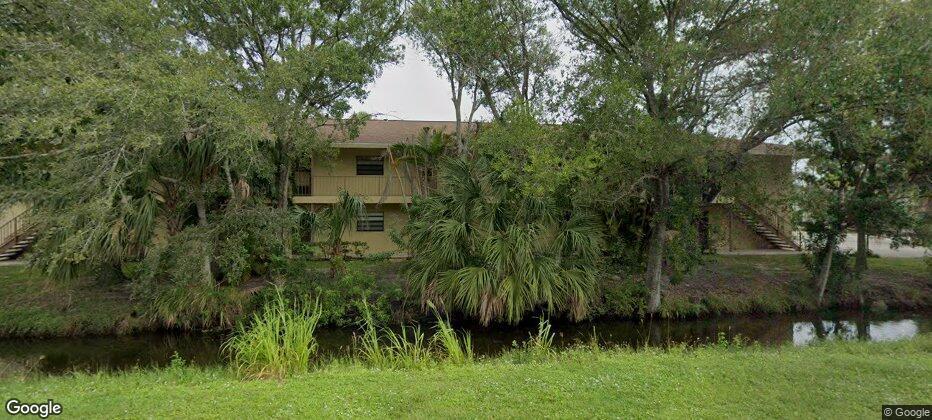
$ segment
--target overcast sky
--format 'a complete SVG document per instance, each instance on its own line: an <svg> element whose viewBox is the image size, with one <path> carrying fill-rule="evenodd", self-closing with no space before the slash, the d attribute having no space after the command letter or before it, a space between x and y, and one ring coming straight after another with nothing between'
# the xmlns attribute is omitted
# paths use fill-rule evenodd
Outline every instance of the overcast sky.
<svg viewBox="0 0 932 420"><path fill-rule="evenodd" d="M440 76L427 60L423 51L417 49L409 39L401 37L399 41L405 48L404 58L399 62L386 67L381 75L369 88L369 96L364 102L353 104L353 110L374 114L378 118L417 120L455 120L455 115L451 99L450 88L444 77ZM575 53L565 42L570 35L559 18L552 16L546 22L547 29L552 35L563 67L568 66ZM471 107L471 100L465 92L461 109L465 119ZM481 109L476 112L475 120L488 120L492 117L487 110Z"/></svg>
<svg viewBox="0 0 932 420"><path fill-rule="evenodd" d="M365 111L379 118L415 120L454 120L454 115L449 85L427 61L425 55L406 39L402 39L405 50L403 59L396 64L387 66L380 77L369 87L369 96L364 102L354 104L354 111ZM462 108L465 113L471 105L466 97Z"/></svg>

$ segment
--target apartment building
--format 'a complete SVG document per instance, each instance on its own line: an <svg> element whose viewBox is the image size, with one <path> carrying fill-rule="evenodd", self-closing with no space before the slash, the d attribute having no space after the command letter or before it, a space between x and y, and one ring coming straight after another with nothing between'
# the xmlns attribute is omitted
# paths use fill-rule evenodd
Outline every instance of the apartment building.
<svg viewBox="0 0 932 420"><path fill-rule="evenodd" d="M362 126L357 137L351 140L333 127L324 127L326 134L334 138L333 146L336 150L336 159L309 163L295 172L293 202L313 210L335 203L341 190L362 196L367 207L367 213L345 237L345 241L367 244L365 251L370 253L398 251L390 238L391 229L401 229L407 220L405 208L411 201L412 186L396 165L390 151L391 144L413 142L425 128L450 133L455 132L455 122L446 121L372 120ZM723 192L709 208L711 241L721 251L735 251L757 249L797 249L789 222L787 209L746 205L727 191ZM792 149L784 146L765 144L751 150L748 163L749 182L760 184L756 187L772 195L784 194L792 183L792 167L794 159ZM751 181L749 177L757 177L757 181Z"/></svg>

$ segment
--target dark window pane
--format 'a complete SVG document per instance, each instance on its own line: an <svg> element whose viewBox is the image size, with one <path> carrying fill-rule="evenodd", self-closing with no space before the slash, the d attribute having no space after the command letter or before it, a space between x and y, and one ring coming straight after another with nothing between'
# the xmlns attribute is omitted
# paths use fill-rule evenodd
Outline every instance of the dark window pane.
<svg viewBox="0 0 932 420"><path fill-rule="evenodd" d="M356 167L356 171L357 175L384 175L384 170L383 159L379 156L357 156Z"/></svg>
<svg viewBox="0 0 932 420"><path fill-rule="evenodd" d="M356 230L361 232L374 231L384 231L384 213L380 212L370 212L361 217L357 221Z"/></svg>

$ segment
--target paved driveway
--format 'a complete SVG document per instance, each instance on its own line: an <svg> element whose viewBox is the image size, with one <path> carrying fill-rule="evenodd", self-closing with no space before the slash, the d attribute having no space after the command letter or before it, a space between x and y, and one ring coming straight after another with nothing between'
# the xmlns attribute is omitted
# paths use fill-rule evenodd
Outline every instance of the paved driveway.
<svg viewBox="0 0 932 420"><path fill-rule="evenodd" d="M917 258L927 256L932 256L932 250L924 247L901 247L897 249L891 249L890 245L891 241L885 238L871 237L869 240L869 246L872 252L881 257ZM776 255L799 254L803 251L785 251L772 249L774 250L758 250L724 251L718 253L724 255ZM839 247L843 250L855 251L857 243L856 234L850 232L846 237L844 242Z"/></svg>
<svg viewBox="0 0 932 420"><path fill-rule="evenodd" d="M876 237L869 237L869 244L870 250L875 254L882 257L910 257L915 258L922 257L926 255L932 255L929 249L922 247L901 247L897 249L891 249L889 239ZM856 234L847 234L844 242L839 246L843 250L856 250L857 240Z"/></svg>

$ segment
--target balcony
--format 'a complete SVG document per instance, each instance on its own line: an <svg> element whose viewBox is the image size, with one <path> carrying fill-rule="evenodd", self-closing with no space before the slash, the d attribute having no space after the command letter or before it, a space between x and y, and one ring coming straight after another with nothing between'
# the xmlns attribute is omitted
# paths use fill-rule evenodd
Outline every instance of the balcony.
<svg viewBox="0 0 932 420"><path fill-rule="evenodd" d="M313 175L308 171L296 171L295 176L293 201L298 204L331 203L335 202L340 191L345 190L350 193L363 196L366 203L405 203L410 202L411 187L406 185L402 189L401 180L389 175L379 176L367 176L359 175L347 176Z"/></svg>

